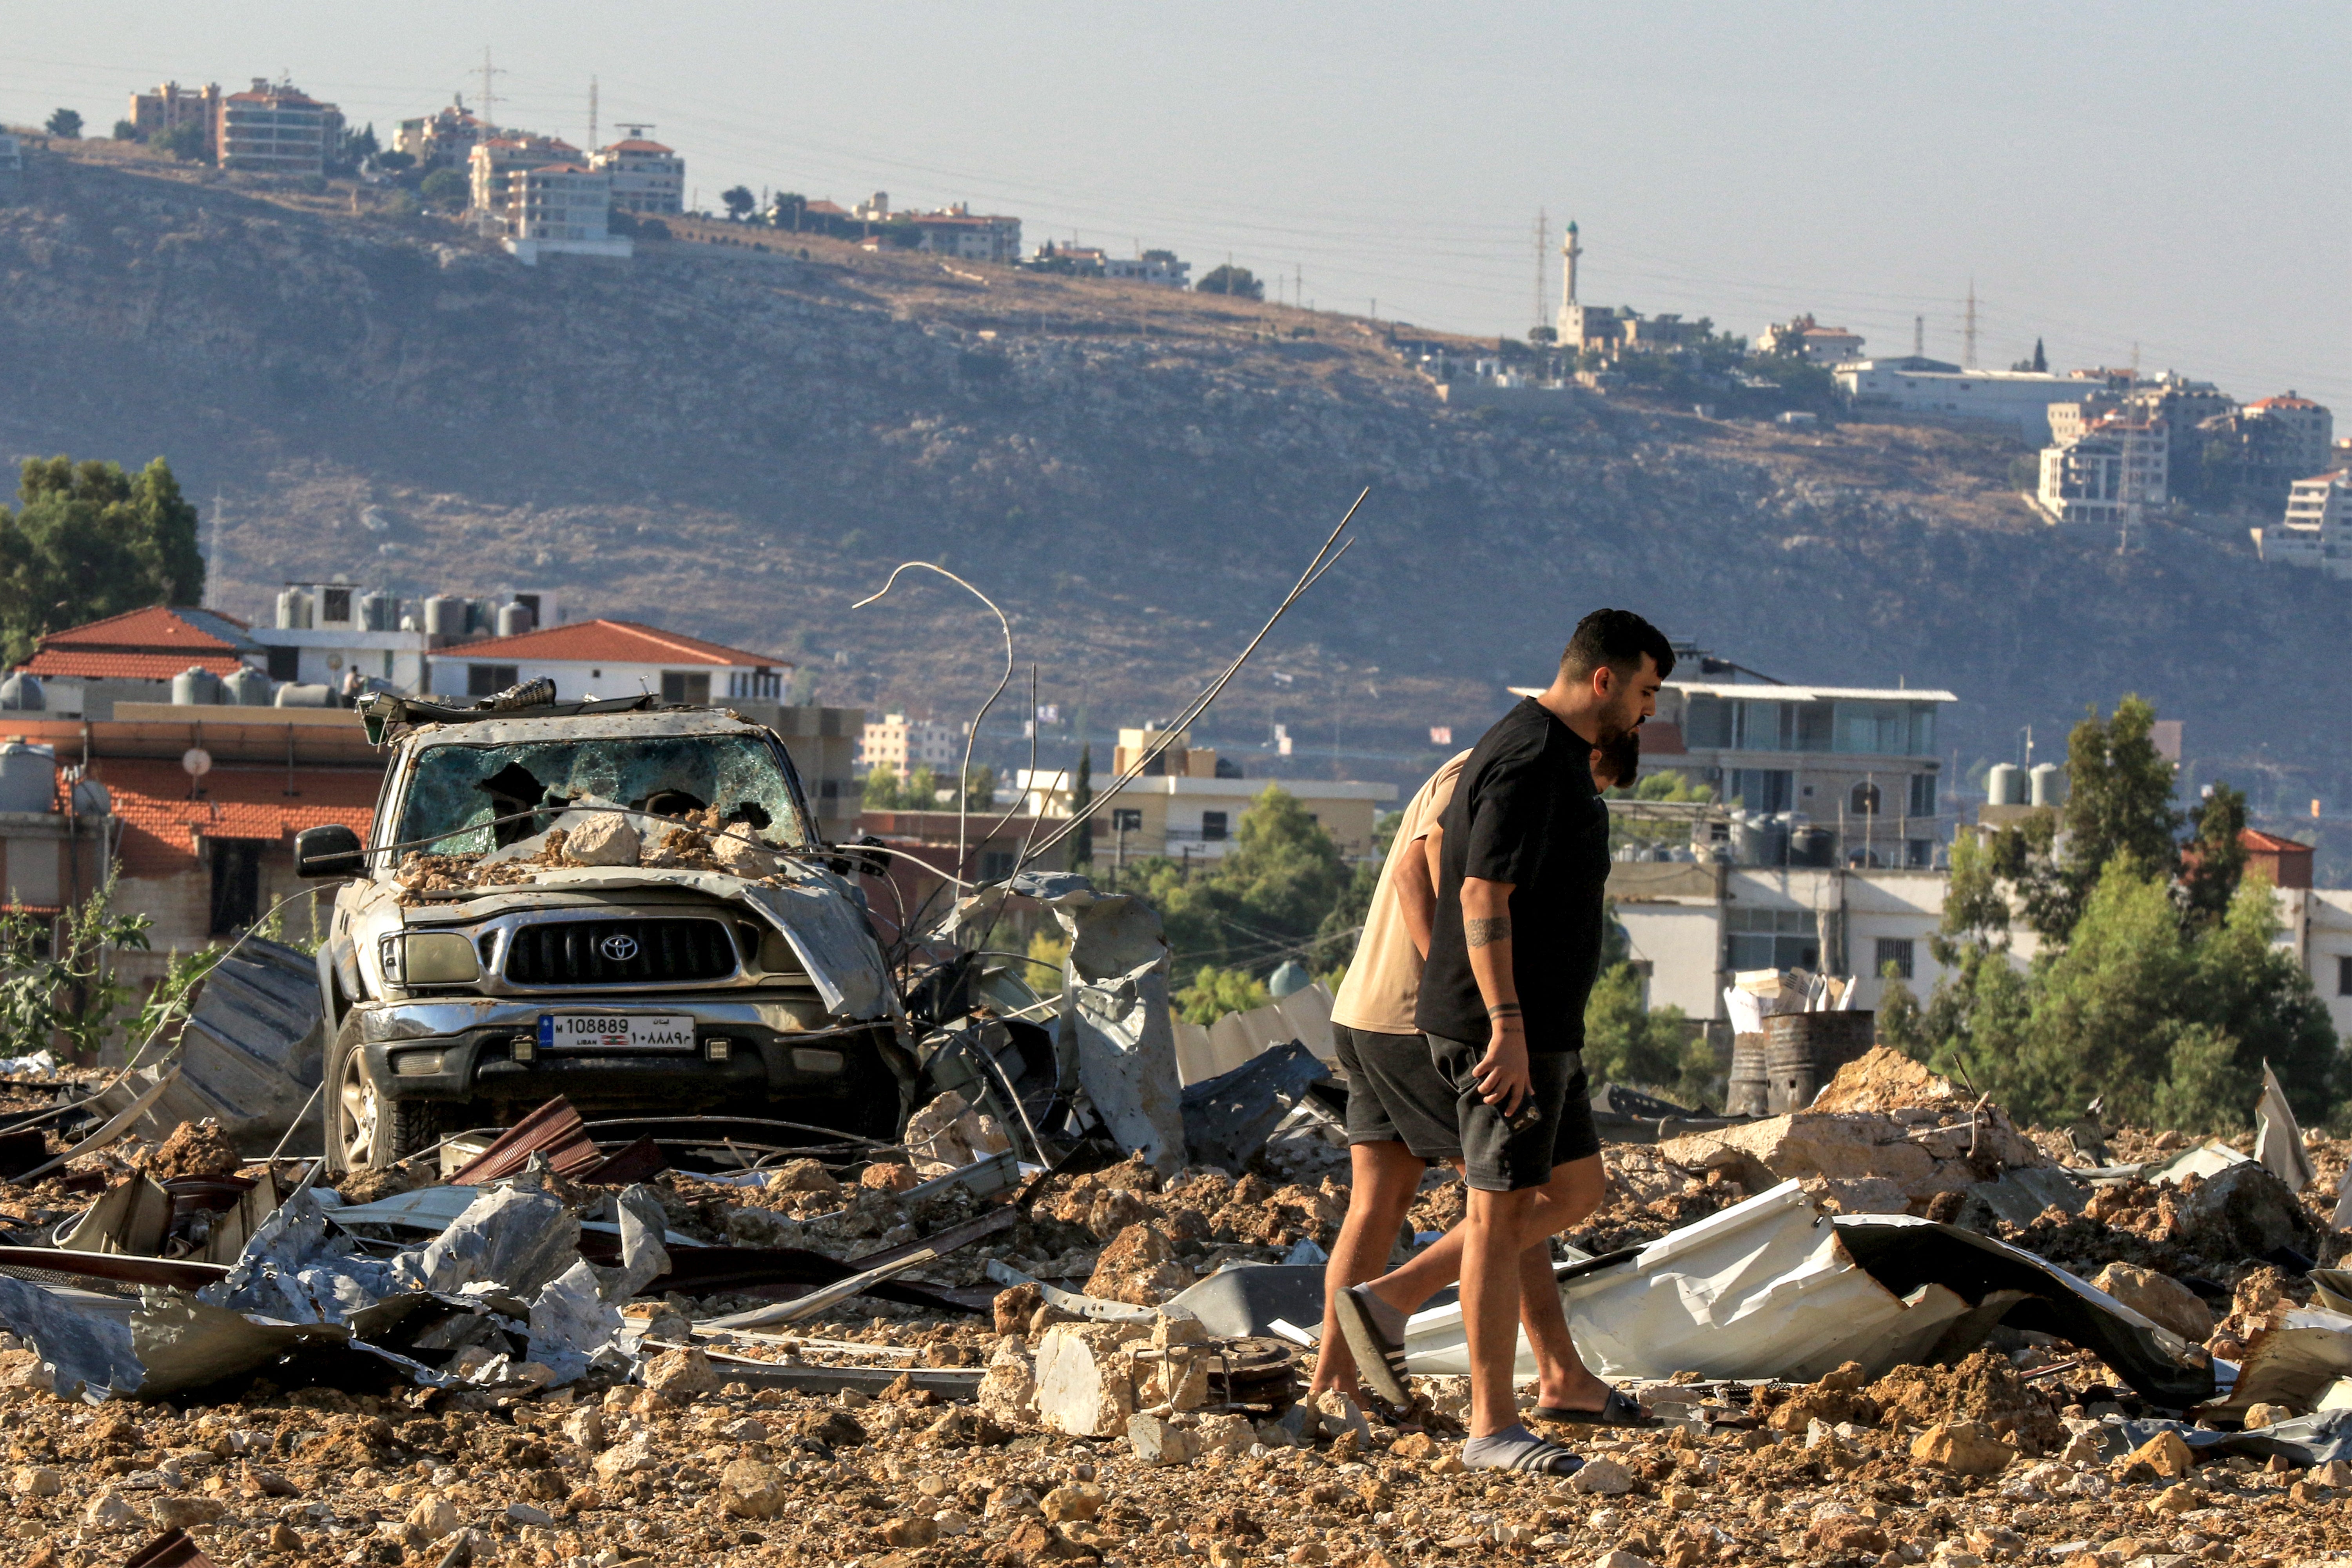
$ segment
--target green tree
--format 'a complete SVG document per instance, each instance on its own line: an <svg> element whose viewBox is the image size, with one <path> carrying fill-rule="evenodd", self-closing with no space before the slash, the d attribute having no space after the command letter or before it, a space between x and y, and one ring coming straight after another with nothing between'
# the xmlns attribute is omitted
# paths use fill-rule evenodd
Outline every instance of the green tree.
<svg viewBox="0 0 2352 1568"><path fill-rule="evenodd" d="M2245 868L2246 852L2241 837L2247 826L2246 796L2226 784L2216 783L2203 800L2195 818L2193 837L2181 854L2181 900L2192 918L2208 924L2222 920L2232 904Z"/></svg>
<svg viewBox="0 0 2352 1568"><path fill-rule="evenodd" d="M741 222L750 216L757 205L757 196L746 186L740 184L721 192L720 199L726 209L730 221Z"/></svg>
<svg viewBox="0 0 2352 1568"><path fill-rule="evenodd" d="M1179 964L1196 962L1268 972L1286 957L1298 956L1311 970L1328 967L1351 951L1352 942L1327 932L1326 922L1355 879L1331 837L1286 791L1271 784L1255 799L1236 826L1233 847L1222 859L1191 867L1163 855L1129 863L1121 888L1139 892L1160 910Z"/></svg>
<svg viewBox="0 0 2352 1568"><path fill-rule="evenodd" d="M429 206L445 211L459 211L471 204L471 185L466 174L455 169L442 168L426 174L418 186L418 195Z"/></svg>
<svg viewBox="0 0 2352 1568"><path fill-rule="evenodd" d="M82 134L83 117L74 110L61 107L55 110L44 126L48 133L60 139L79 139Z"/></svg>
<svg viewBox="0 0 2352 1568"><path fill-rule="evenodd" d="M209 152L209 141L204 126L194 123L184 123L152 136L148 142L151 147L167 153L181 162L198 162L205 158Z"/></svg>
<svg viewBox="0 0 2352 1568"><path fill-rule="evenodd" d="M1196 291L1263 300L1265 284L1245 268L1223 263L1211 270L1195 286Z"/></svg>
<svg viewBox="0 0 2352 1568"><path fill-rule="evenodd" d="M1172 999L1181 1016L1189 1022L1206 1026L1228 1013L1245 1011L1266 1005L1273 999L1265 983L1242 970L1203 965L1196 971L1192 984L1175 993Z"/></svg>
<svg viewBox="0 0 2352 1568"><path fill-rule="evenodd" d="M1631 963L1615 963L1597 981L1589 998L1584 1018L1584 1061L1594 1082L1608 1081L1650 1090L1686 1105L1706 1105L1714 1099L1715 1055L1706 1040L1692 1030L1679 1006L1645 1010L1641 974Z"/></svg>
<svg viewBox="0 0 2352 1568"><path fill-rule="evenodd" d="M184 500L166 462L159 458L134 477L111 463L59 458L27 460L21 468L18 511L0 508L0 657L16 663L28 657L40 634L158 603L193 605L202 602L205 570L197 548L197 511Z"/></svg>
<svg viewBox="0 0 2352 1568"><path fill-rule="evenodd" d="M134 142L140 140L136 124L130 120L119 120L113 123L112 137L115 141Z"/></svg>
<svg viewBox="0 0 2352 1568"><path fill-rule="evenodd" d="M1070 837L1068 862L1073 870L1090 873L1093 862L1094 824L1090 818L1079 825ZM1083 744L1072 789L1072 810L1074 815L1085 812L1093 801L1090 744Z"/></svg>
<svg viewBox="0 0 2352 1568"><path fill-rule="evenodd" d="M2064 942L2110 861L2121 854L2168 879L2179 865L2174 836L2182 819L2172 805L2173 770L2152 743L2155 709L2137 695L2126 695L2104 721L2094 708L2070 734L2064 841L2058 843L2051 816L2004 833L1997 850L1997 868L2019 886L2027 920L2045 939Z"/></svg>

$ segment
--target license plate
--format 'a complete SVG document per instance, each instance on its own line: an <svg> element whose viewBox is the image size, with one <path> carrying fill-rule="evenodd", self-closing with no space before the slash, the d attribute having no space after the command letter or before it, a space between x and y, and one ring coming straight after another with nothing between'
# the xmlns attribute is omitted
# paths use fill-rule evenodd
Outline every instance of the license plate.
<svg viewBox="0 0 2352 1568"><path fill-rule="evenodd" d="M538 1024L539 1045L543 1051L580 1048L624 1049L692 1049L696 1043L694 1021L690 1016L665 1015L562 1013L540 1015Z"/></svg>

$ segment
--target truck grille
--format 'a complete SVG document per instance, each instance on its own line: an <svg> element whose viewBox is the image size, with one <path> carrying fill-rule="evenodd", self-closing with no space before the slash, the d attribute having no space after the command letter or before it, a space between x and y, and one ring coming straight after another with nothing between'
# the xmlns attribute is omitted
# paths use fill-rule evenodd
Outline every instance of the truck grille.
<svg viewBox="0 0 2352 1568"><path fill-rule="evenodd" d="M706 982L731 975L738 957L723 922L709 919L623 919L529 923L516 928L506 957L505 978L519 985L588 985Z"/></svg>

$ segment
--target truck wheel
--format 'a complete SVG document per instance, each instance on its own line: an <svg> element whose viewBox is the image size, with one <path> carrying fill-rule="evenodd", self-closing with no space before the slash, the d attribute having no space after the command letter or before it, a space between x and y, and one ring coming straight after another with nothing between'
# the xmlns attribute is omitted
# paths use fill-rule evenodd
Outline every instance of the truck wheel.
<svg viewBox="0 0 2352 1568"><path fill-rule="evenodd" d="M433 1101L395 1100L385 1094L367 1069L355 1028L348 1026L338 1036L329 1063L329 1080L332 1096L330 1106L330 1156L344 1170L378 1169L432 1146L441 1139L441 1108Z"/></svg>

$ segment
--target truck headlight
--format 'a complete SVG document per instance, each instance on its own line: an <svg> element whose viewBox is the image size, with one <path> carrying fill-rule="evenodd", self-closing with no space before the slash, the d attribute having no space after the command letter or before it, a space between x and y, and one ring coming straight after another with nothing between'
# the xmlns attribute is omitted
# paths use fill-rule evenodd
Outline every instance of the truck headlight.
<svg viewBox="0 0 2352 1568"><path fill-rule="evenodd" d="M386 978L395 985L461 984L478 979L481 968L472 940L459 931L411 931L383 937L380 952Z"/></svg>

